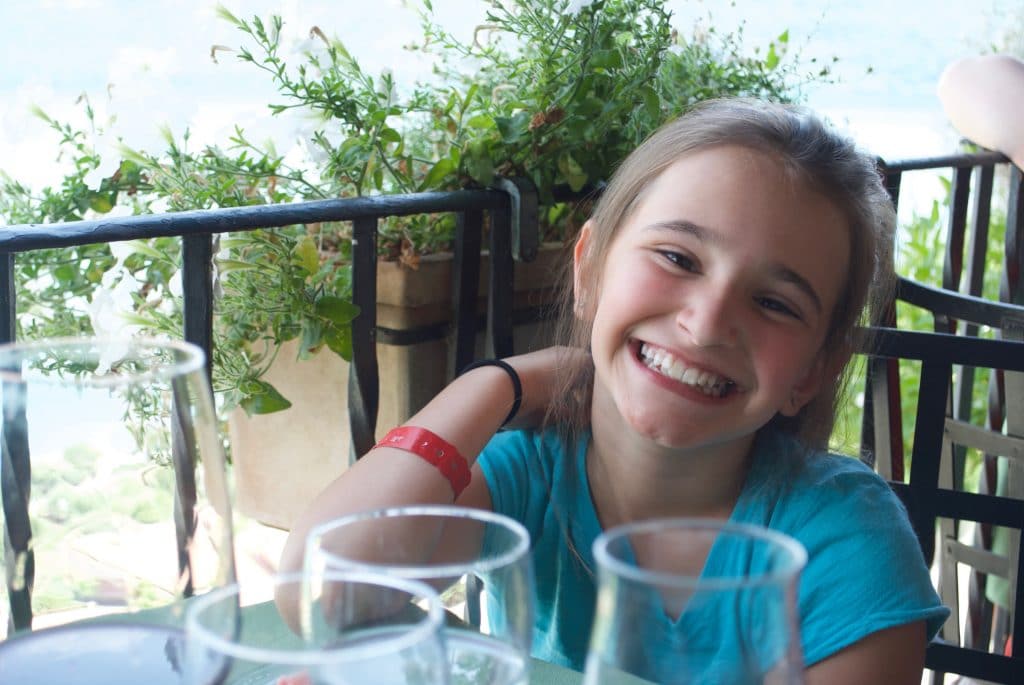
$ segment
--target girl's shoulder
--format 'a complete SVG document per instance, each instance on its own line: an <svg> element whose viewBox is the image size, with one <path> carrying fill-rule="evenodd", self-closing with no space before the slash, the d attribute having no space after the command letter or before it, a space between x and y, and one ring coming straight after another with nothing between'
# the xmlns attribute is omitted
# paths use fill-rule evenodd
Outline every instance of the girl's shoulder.
<svg viewBox="0 0 1024 685"><path fill-rule="evenodd" d="M868 501L900 507L899 499L886 481L870 467L858 458L828 451L809 449L787 435L776 435L760 442L751 475L751 486L775 490L775 495L784 500L830 503L840 508Z"/></svg>
<svg viewBox="0 0 1024 685"><path fill-rule="evenodd" d="M783 432L773 431L759 435L755 448L754 458L756 464L772 463L780 467L793 476L815 479L828 479L846 474L880 479L877 473L861 459L848 455L807 446L795 437Z"/></svg>

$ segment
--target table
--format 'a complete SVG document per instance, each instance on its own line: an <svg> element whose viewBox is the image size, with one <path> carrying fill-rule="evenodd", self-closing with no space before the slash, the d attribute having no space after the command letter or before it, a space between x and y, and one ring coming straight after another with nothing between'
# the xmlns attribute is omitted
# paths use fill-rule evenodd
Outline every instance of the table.
<svg viewBox="0 0 1024 685"><path fill-rule="evenodd" d="M148 673L144 681L156 685L168 685L176 679L168 667L165 655L168 638L180 637L184 608L180 602L169 606L127 614L111 614L36 632L18 634L7 639L11 644L0 643L0 657L6 651L10 659L13 642L23 640L24 659L36 659L40 670L33 672L34 676L26 680L24 673L14 674L9 660L0 674L0 685L31 682L40 685L64 683L59 662L55 662L56 645L71 647L64 656L66 663L76 664L75 652L81 652L101 643L130 645L135 659L134 670L122 668L119 674L109 667L109 661L118 659L116 655L104 654L104 666L93 669L104 673L100 679L92 679L86 674L76 670L77 680L100 683L104 685L133 685L140 680L140 673L148 668L156 673ZM530 685L581 685L582 673L536 659L531 660ZM87 633L75 633L74 628L97 628ZM270 604L250 606L246 610L259 611ZM132 627L147 628L133 634ZM147 650L153 658L147 660Z"/></svg>

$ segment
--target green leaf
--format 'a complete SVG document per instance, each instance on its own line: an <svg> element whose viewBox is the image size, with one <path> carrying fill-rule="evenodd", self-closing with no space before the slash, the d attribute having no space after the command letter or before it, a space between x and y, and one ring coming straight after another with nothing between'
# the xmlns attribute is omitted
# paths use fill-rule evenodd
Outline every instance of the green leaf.
<svg viewBox="0 0 1024 685"><path fill-rule="evenodd" d="M386 143L401 143L402 138L398 131L389 127L385 127L380 130L378 136L380 140Z"/></svg>
<svg viewBox="0 0 1024 685"><path fill-rule="evenodd" d="M471 141L466 152L463 156L463 162L467 173L476 181L482 185L488 185L494 180L494 171L493 162L485 146L482 141Z"/></svg>
<svg viewBox="0 0 1024 685"><path fill-rule="evenodd" d="M585 118L595 117L602 112L605 106L605 101L593 95L588 95L579 103L578 110L579 115Z"/></svg>
<svg viewBox="0 0 1024 685"><path fill-rule="evenodd" d="M443 179L454 172L456 168L455 162L449 158L442 158L434 165L426 175L420 184L418 190L421 191L437 188Z"/></svg>
<svg viewBox="0 0 1024 685"><path fill-rule="evenodd" d="M358 316L360 309L348 300L343 298L331 295L323 295L316 302L314 309L316 314L328 320L336 325L347 325Z"/></svg>
<svg viewBox="0 0 1024 685"><path fill-rule="evenodd" d="M567 152L560 155L558 161L558 168L574 192L577 192L583 188L588 180L588 176L575 159Z"/></svg>
<svg viewBox="0 0 1024 685"><path fill-rule="evenodd" d="M75 278L78 270L69 264L62 264L54 269L52 273L53 277L57 279L59 283L71 283Z"/></svg>
<svg viewBox="0 0 1024 685"><path fill-rule="evenodd" d="M93 194L89 201L89 207L99 213L107 213L113 208L113 204L109 196L102 194Z"/></svg>
<svg viewBox="0 0 1024 685"><path fill-rule="evenodd" d="M315 274L319 269L320 263L319 258L319 254L315 240L307 234L303 236L297 243L292 252L297 259L298 264L309 274Z"/></svg>
<svg viewBox="0 0 1024 685"><path fill-rule="evenodd" d="M324 341L329 349L337 354L347 361L350 361L352 357L352 345L351 328L348 326L332 326L324 333Z"/></svg>
<svg viewBox="0 0 1024 685"><path fill-rule="evenodd" d="M643 101L647 115L654 121L660 121L661 117L661 99L657 92L652 88L648 86L640 87L640 95Z"/></svg>
<svg viewBox="0 0 1024 685"><path fill-rule="evenodd" d="M249 416L272 413L290 408L292 404L271 385L263 381L253 381L252 384L260 390L245 397L238 403Z"/></svg>
<svg viewBox="0 0 1024 685"><path fill-rule="evenodd" d="M302 322L302 327L299 351L298 355L299 359L308 359L323 343L324 327L318 320L307 319Z"/></svg>
<svg viewBox="0 0 1024 685"><path fill-rule="evenodd" d="M238 260L224 259L218 259L217 264L219 272L224 273L233 271L250 270L255 270L260 268L255 264Z"/></svg>
<svg viewBox="0 0 1024 685"><path fill-rule="evenodd" d="M778 65L780 60L775 48L775 44L771 43L764 61L765 67L769 70L775 69Z"/></svg>
<svg viewBox="0 0 1024 685"><path fill-rule="evenodd" d="M495 117L494 119L502 138L503 142L507 144L517 144L528 130L530 116L524 111L516 113L513 117Z"/></svg>
<svg viewBox="0 0 1024 685"><path fill-rule="evenodd" d="M591 59L591 66L596 69L612 70L621 68L623 65L622 54L617 50L598 50L593 55Z"/></svg>
<svg viewBox="0 0 1024 685"><path fill-rule="evenodd" d="M466 127L475 129L488 130L495 128L495 119L491 116L487 114L479 114L469 118L466 122Z"/></svg>
<svg viewBox="0 0 1024 685"><path fill-rule="evenodd" d="M476 95L479 89L479 83L472 83L466 93L465 97L463 98L462 105L463 112L468 109L473 99Z"/></svg>
<svg viewBox="0 0 1024 685"><path fill-rule="evenodd" d="M133 240L128 242L134 252L147 256L155 260L167 260L167 256L162 252L158 250L145 240Z"/></svg>

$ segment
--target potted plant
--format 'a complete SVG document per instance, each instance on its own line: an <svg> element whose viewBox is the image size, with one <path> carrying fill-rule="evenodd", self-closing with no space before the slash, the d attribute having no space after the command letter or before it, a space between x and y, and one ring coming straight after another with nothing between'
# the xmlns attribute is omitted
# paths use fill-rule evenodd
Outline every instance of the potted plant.
<svg viewBox="0 0 1024 685"><path fill-rule="evenodd" d="M90 178L100 164L86 133L49 119L77 164L61 186L37 196L6 178L0 211L9 223L67 220L93 213L167 211L487 186L499 176L524 176L538 189L544 238L559 246L570 242L587 209L553 201L559 186L579 191L597 183L654 128L698 100L717 95L755 95L780 100L796 98L804 81L827 77L827 68L807 76L785 52L789 36L784 32L762 55L742 56L739 36L708 31L684 37L673 28L663 0L513 0L492 5L472 41L460 40L432 21L429 2L424 2L422 52L436 63L436 80L402 85L393 74L368 75L340 42L313 26L310 47L296 64L282 56L280 17L241 19L221 8L220 16L238 29L243 39L234 56L267 73L282 98L269 106L275 116L295 109L320 116L308 142L309 157L291 165L270 146L253 144L239 128L225 144L189 150L189 136L165 131L166 150L155 153L122 146L123 158L115 174L98 180ZM216 260L218 301L215 329L214 384L224 406L254 417L285 411L280 420L295 426L287 408L309 389L306 381L281 389L317 359L330 368L312 373L343 390L344 360L350 355L349 322L357 313L349 300L349 225L323 223L221 236ZM18 260L21 337L125 324L178 336L181 329L176 286L179 244L171 238L84 247L60 254L33 252ZM380 224L381 308L402 308L391 292L431 292L422 282L430 272L443 271L455 224L450 215L391 218ZM327 434L330 454L288 443L286 470L310 476L283 501L302 501L348 461L346 437L313 428L301 432ZM442 375L413 382L382 378L382 389L415 386L424 397L382 398L381 426L402 420L443 383ZM424 361L425 350L409 350L405 358L381 348L381 370L444 368ZM233 434L236 464L248 457L247 439ZM435 290L439 318L449 282L442 277ZM535 272L522 274L516 282L545 289ZM294 369L275 374L275 361L300 361ZM290 513L270 521L286 527ZM418 279L414 289L400 283L407 278ZM325 427L345 423L332 415ZM328 401L315 399L320 414Z"/></svg>

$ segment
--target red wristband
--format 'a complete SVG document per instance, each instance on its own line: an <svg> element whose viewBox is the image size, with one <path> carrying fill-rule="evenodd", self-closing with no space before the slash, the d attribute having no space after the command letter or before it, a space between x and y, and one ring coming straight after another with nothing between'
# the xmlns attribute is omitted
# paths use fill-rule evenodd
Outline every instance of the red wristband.
<svg viewBox="0 0 1024 685"><path fill-rule="evenodd" d="M389 447L412 452L437 468L450 483L456 499L470 482L471 475L468 463L455 447L429 430L413 426L401 426L393 429L381 440L377 443L376 447Z"/></svg>

